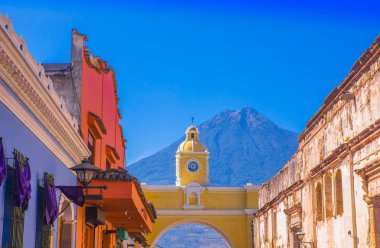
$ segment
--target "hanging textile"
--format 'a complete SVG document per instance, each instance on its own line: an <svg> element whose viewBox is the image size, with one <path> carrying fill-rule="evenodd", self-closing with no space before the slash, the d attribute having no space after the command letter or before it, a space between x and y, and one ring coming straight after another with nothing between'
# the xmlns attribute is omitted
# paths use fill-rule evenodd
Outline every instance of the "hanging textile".
<svg viewBox="0 0 380 248"><path fill-rule="evenodd" d="M7 167L6 160L5 156L4 149L2 141L2 138L0 138L0 187L5 180L7 175Z"/></svg>
<svg viewBox="0 0 380 248"><path fill-rule="evenodd" d="M84 207L85 199L83 192L83 187L79 186L57 186L58 190L59 188L63 194L69 199L77 205L82 207L83 205Z"/></svg>
<svg viewBox="0 0 380 248"><path fill-rule="evenodd" d="M31 197L31 173L28 159L21 154L16 149L14 153L15 175L15 181L14 183L15 189L13 202L14 206L20 207L24 211L28 209L28 204Z"/></svg>
<svg viewBox="0 0 380 248"><path fill-rule="evenodd" d="M49 183L48 176L45 176L44 184L45 202L45 224L50 224L52 225L57 218L58 216L58 208L56 195L55 190L54 180L51 180Z"/></svg>

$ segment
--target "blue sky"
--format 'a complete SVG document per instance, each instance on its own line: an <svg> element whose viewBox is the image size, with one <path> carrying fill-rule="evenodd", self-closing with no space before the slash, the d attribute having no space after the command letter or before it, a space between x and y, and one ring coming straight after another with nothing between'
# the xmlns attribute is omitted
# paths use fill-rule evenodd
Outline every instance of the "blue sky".
<svg viewBox="0 0 380 248"><path fill-rule="evenodd" d="M116 71L123 127L128 140L127 153L128 163L156 152L181 136L193 115L198 124L211 118L216 114L226 109L235 109L251 106L282 127L298 132L302 131L306 122L321 105L323 100L332 89L341 82L359 56L369 47L380 31L380 4L376 1L200 1L79 1L33 1L1 0L0 11L10 16L17 32L25 38L28 48L39 62L68 62L70 58L70 41L71 29L75 27L90 38L87 43L91 52L104 58Z"/></svg>

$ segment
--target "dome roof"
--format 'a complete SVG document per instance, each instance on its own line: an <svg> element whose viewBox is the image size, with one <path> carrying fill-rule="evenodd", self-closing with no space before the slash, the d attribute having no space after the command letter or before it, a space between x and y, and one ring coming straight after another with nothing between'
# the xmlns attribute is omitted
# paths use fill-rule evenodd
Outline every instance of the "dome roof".
<svg viewBox="0 0 380 248"><path fill-rule="evenodd" d="M200 142L199 137L199 131L197 127L193 125L189 126L191 127L188 127L185 133L186 133L186 138L179 146L177 150L177 152L208 152L205 146Z"/></svg>

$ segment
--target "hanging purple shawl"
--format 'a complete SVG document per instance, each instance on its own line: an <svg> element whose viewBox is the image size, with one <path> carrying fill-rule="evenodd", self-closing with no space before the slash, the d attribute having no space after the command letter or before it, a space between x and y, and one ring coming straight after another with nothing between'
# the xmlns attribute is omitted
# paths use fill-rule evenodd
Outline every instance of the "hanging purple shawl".
<svg viewBox="0 0 380 248"><path fill-rule="evenodd" d="M45 198L45 224L53 224L56 219L57 219L58 215L58 208L54 183L51 187L46 177L45 180L44 184Z"/></svg>
<svg viewBox="0 0 380 248"><path fill-rule="evenodd" d="M29 163L27 158L25 161L25 166L24 170L22 169L17 157L16 155L15 158L15 189L13 205L20 207L24 211L28 209L28 204L31 197L31 173Z"/></svg>
<svg viewBox="0 0 380 248"><path fill-rule="evenodd" d="M63 194L69 199L77 205L82 207L83 205L84 207L85 199L83 192L83 187L79 186L57 186L58 190L59 188Z"/></svg>
<svg viewBox="0 0 380 248"><path fill-rule="evenodd" d="M2 140L0 137L0 187L5 180L7 175L7 167L6 160L5 156L4 151Z"/></svg>

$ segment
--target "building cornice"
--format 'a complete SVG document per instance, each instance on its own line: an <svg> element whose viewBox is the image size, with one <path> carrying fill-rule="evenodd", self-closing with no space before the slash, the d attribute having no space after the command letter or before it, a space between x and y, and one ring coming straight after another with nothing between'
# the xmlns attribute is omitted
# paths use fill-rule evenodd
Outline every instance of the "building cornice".
<svg viewBox="0 0 380 248"><path fill-rule="evenodd" d="M145 192L175 192L179 190L179 189L183 189L187 187L186 186L156 185L152 185L144 184L145 183L141 184L142 187ZM252 185L245 187L203 187L206 189L210 192L223 192L221 193L230 192L244 192L252 190L258 190L258 186L250 186Z"/></svg>
<svg viewBox="0 0 380 248"><path fill-rule="evenodd" d="M260 216L261 214L265 212L270 208L275 205L279 202L281 201L290 194L293 193L303 186L305 182L304 180L298 180L289 187L286 189L282 191L274 198L270 201L266 203L263 207L259 208L256 214L256 216Z"/></svg>
<svg viewBox="0 0 380 248"><path fill-rule="evenodd" d="M205 187L207 188L209 192L246 192L247 190L243 187Z"/></svg>
<svg viewBox="0 0 380 248"><path fill-rule="evenodd" d="M348 152L355 152L378 137L380 134L380 119L379 119L352 139L346 143L343 144L338 147L325 159L320 164L316 166L310 171L310 175L306 176L307 179L312 178L325 171L333 164L339 164L334 161L340 160L348 154Z"/></svg>
<svg viewBox="0 0 380 248"><path fill-rule="evenodd" d="M45 75L43 67L36 63L27 49L25 41L16 34L9 18L3 17L0 13L0 75L5 82L9 87L39 121L40 121L56 140L73 159L77 164L86 156L91 154L78 133L78 124L74 117L72 117L67 109L63 100L54 90L52 81Z"/></svg>
<svg viewBox="0 0 380 248"><path fill-rule="evenodd" d="M180 186L175 186L157 185L149 185L142 183L141 186L145 193L146 192L174 192L179 191L177 190L184 188Z"/></svg>
<svg viewBox="0 0 380 248"><path fill-rule="evenodd" d="M340 164L338 162L350 152L354 153L367 144L379 137L380 133L380 120L377 121L364 130L348 142L341 145L337 148L325 159L321 163L316 166L305 176L303 180L296 181L296 182L286 189L282 191L274 198L268 202L261 208L258 211L257 215L259 215L263 212L275 205L282 200L291 193L298 189L298 188L303 187L306 183L311 181L320 176L328 170ZM358 170L358 174L363 172L366 176L371 175L370 171L374 168L378 168L373 165L367 169L363 170ZM265 187L269 184L267 183L260 187Z"/></svg>
<svg viewBox="0 0 380 248"><path fill-rule="evenodd" d="M59 146L46 132L40 125L35 122L35 121L10 93L0 83L0 102L7 108L27 127L46 147L64 164L69 168L73 165L74 162Z"/></svg>
<svg viewBox="0 0 380 248"><path fill-rule="evenodd" d="M378 59L380 52L380 36L378 36L373 43L361 56L358 60L353 66L350 72L342 82L328 95L324 101L322 106L306 124L306 128L300 135L298 139L300 143L304 143L308 140L310 140L319 124L323 119L325 114L339 101L341 96L349 90L356 82L361 81L359 82L366 81L372 79L374 75L380 70L380 60Z"/></svg>
<svg viewBox="0 0 380 248"><path fill-rule="evenodd" d="M225 215L236 216L242 215L244 216L255 213L256 209L233 210L207 210L201 209L203 210L157 210L157 213L158 217L161 216L213 216L221 216Z"/></svg>

